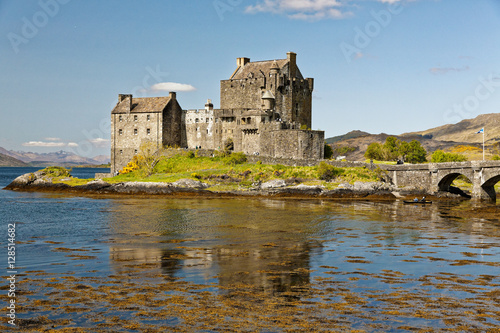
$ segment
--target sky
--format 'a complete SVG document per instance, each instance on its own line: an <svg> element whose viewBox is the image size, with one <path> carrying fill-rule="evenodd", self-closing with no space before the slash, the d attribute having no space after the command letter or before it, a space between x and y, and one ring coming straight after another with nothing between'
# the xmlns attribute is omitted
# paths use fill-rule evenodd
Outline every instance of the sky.
<svg viewBox="0 0 500 333"><path fill-rule="evenodd" d="M476 117L480 114L500 112L500 0L151 0L147 1L117 0L0 0L0 146L9 150L44 152L63 150L85 156L110 155L110 112L117 102L118 94L132 94L137 97L165 96L173 89L183 109L203 108L207 99L212 99L216 109L220 104L220 80L228 79L236 68L236 57L249 57L252 61L285 59L287 51L297 52L297 62L303 76L315 78L313 101L313 129L325 131L326 138L347 133L352 130L394 134L423 130Z"/></svg>

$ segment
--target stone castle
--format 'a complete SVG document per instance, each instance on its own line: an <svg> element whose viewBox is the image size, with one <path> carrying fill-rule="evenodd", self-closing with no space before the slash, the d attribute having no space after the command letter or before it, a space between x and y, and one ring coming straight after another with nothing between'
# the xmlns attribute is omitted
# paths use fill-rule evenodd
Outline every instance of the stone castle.
<svg viewBox="0 0 500 333"><path fill-rule="evenodd" d="M141 144L145 141L153 141L157 147L165 146L221 150L232 140L234 151L239 151L249 154L280 158L301 159L322 159L324 154L324 131L310 131L312 119L312 96L314 79L303 77L296 63L296 53L289 52L286 59L270 61L251 62L249 58L238 58L236 69L228 80L222 80L220 84L220 109L215 109L209 99L202 110L183 110L177 100L176 93L171 92L168 97L135 98L131 95L119 95L118 103L112 111L111 124L111 170L113 174L122 169L139 151Z"/></svg>

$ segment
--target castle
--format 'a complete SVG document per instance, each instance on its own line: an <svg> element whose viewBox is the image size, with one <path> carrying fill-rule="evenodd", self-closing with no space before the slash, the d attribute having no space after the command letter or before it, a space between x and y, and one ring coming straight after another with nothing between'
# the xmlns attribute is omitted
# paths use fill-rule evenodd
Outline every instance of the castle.
<svg viewBox="0 0 500 333"><path fill-rule="evenodd" d="M220 109L215 109L209 99L202 110L183 110L177 100L176 93L171 92L168 97L135 98L131 95L119 94L118 103L112 111L111 122L111 170L113 174L122 169L138 152L142 142L153 141L157 147L166 146L176 146L193 149L223 149L231 141L234 151L241 151L248 155L258 155L268 157L299 159L322 159L324 154L324 132L310 130L312 118L312 96L314 79L308 78L304 79L296 63L296 53L288 52L287 59L251 62L249 58L238 58L236 69L228 80L222 80L220 84Z"/></svg>

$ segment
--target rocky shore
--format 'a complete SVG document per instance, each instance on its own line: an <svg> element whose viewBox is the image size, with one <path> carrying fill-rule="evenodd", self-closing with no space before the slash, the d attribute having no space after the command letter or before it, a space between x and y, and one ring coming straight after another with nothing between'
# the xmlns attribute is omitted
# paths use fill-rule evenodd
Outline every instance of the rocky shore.
<svg viewBox="0 0 500 333"><path fill-rule="evenodd" d="M111 183L101 180L94 180L84 185L72 186L59 182L53 182L52 178L48 177L41 171L20 176L4 189L8 190L38 192L50 192L100 195L146 195L179 196L228 197L273 197L296 198L341 199L375 199L394 200L400 198L412 198L417 196L438 197L457 197L449 193L442 193L436 196L432 196L421 189L415 188L397 188L393 185L381 182L360 182L340 184L336 189L330 190L322 186L312 186L301 184L290 184L284 180L278 179L256 184L250 188L227 191L221 191L211 190L208 184L192 179L182 179L173 183L153 182L131 182Z"/></svg>

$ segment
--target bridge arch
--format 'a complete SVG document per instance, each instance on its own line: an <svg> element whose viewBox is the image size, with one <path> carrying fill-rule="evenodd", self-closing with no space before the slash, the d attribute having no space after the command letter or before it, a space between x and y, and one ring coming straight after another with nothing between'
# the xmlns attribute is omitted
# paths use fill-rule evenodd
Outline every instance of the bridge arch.
<svg viewBox="0 0 500 333"><path fill-rule="evenodd" d="M482 184L481 185L482 190L489 196L491 200L496 201L496 194L495 187L494 187L500 180L500 174L493 176L488 179Z"/></svg>
<svg viewBox="0 0 500 333"><path fill-rule="evenodd" d="M440 191L449 191L452 184L459 176L463 176L467 178L472 184L473 180L473 176L466 172L465 173L457 172L451 172L441 176L441 179L438 184L438 187Z"/></svg>

